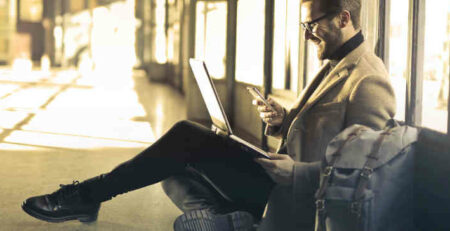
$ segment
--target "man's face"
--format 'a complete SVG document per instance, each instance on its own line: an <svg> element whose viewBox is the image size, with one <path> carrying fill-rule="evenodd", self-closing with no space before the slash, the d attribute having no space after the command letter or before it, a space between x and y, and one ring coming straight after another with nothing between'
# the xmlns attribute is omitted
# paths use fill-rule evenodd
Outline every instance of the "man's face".
<svg viewBox="0 0 450 231"><path fill-rule="evenodd" d="M304 35L306 40L309 40L315 44L317 48L317 54L319 59L321 60L329 58L342 44L342 33L340 29L332 20L334 15L328 15L320 10L320 5L319 1L308 2L302 3L301 8L301 19L302 23L306 23L316 21L314 20L321 19L311 25L312 31L305 30ZM325 15L330 17L324 17Z"/></svg>

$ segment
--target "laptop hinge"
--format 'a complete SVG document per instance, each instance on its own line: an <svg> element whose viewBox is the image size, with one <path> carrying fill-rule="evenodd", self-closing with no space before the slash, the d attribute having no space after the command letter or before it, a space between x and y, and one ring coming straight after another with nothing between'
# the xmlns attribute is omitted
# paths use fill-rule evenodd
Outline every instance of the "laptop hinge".
<svg viewBox="0 0 450 231"><path fill-rule="evenodd" d="M213 124L212 124L211 128L213 132L217 135L222 136L228 136L228 133L217 127Z"/></svg>

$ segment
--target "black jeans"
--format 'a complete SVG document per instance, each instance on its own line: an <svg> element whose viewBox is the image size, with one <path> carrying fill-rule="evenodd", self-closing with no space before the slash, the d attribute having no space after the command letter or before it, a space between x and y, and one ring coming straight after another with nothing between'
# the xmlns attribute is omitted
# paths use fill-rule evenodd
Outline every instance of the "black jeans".
<svg viewBox="0 0 450 231"><path fill-rule="evenodd" d="M85 193L91 200L100 202L108 200L117 195L153 184L168 179L163 184L163 188L179 208L186 210L209 207L215 211L240 210L249 211L257 217L261 215L274 183L261 166L254 162L252 154L243 150L233 141L227 137L219 136L204 126L188 121L181 121L174 125L168 132L152 145L132 159L119 165L109 173L82 182L81 186Z"/></svg>

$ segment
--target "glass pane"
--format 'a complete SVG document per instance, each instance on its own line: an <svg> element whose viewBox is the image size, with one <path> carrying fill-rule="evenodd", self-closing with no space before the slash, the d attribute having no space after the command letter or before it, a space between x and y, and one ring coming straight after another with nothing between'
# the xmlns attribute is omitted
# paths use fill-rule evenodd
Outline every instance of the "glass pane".
<svg viewBox="0 0 450 231"><path fill-rule="evenodd" d="M448 101L449 74L450 34L450 1L434 1L425 1L425 35L424 58L424 71L422 117L422 126L428 127L438 131L447 133L448 111L447 105Z"/></svg>
<svg viewBox="0 0 450 231"><path fill-rule="evenodd" d="M286 81L286 14L287 8L286 0L278 0L274 2L274 25L273 56L272 65L273 87L275 89L285 89Z"/></svg>
<svg viewBox="0 0 450 231"><path fill-rule="evenodd" d="M299 50L300 28L299 24L300 20L300 1L296 0L288 0L288 8L287 31L287 35L289 42L289 48L290 54L289 52L290 62L290 90L291 90L297 93L298 92L299 70Z"/></svg>
<svg viewBox="0 0 450 231"><path fill-rule="evenodd" d="M150 1L144 1L144 8L143 12L148 12L143 14L144 18L144 24L143 22L144 30L144 45L143 60L145 64L149 63L151 60L151 48L150 44L151 38L151 12L151 6Z"/></svg>
<svg viewBox="0 0 450 231"><path fill-rule="evenodd" d="M21 0L20 3L20 20L24 21L35 22L39 22L42 20L43 10L43 4L42 0ZM75 3L71 5L79 5Z"/></svg>
<svg viewBox="0 0 450 231"><path fill-rule="evenodd" d="M397 107L396 112L395 119L403 121L405 120L406 85L407 71L408 27L408 12L409 0L397 0L391 1L390 20L389 54L389 71L391 78L391 82L395 91Z"/></svg>
<svg viewBox="0 0 450 231"><path fill-rule="evenodd" d="M307 76L306 82L307 84L311 82L311 81L316 75L320 69L322 63L318 58L317 52L317 48L313 43L308 40L307 43L307 65L306 69L307 73L306 78Z"/></svg>
<svg viewBox="0 0 450 231"><path fill-rule="evenodd" d="M373 51L375 48L378 37L378 13L379 9L378 0L371 0L369 1L362 1L361 12L361 26L365 39Z"/></svg>
<svg viewBox="0 0 450 231"><path fill-rule="evenodd" d="M180 8L175 3L173 0L168 2L169 3L168 8L169 6L168 25L169 25L167 33L167 49L168 55L167 53L167 58L169 62L175 64L173 65L177 65L179 61L179 57L180 53L179 49L180 39L179 41L180 35L180 12L179 14Z"/></svg>
<svg viewBox="0 0 450 231"><path fill-rule="evenodd" d="M260 0L238 0L237 17L237 28L236 51L236 81L258 85L262 85L263 79L264 43L264 24L265 2Z"/></svg>
<svg viewBox="0 0 450 231"><path fill-rule="evenodd" d="M165 24L165 0L156 0L155 14L156 28L155 45L153 46L155 49L155 54L154 52L155 58L157 63L167 63L166 46Z"/></svg>
<svg viewBox="0 0 450 231"><path fill-rule="evenodd" d="M205 53L205 42L206 38L205 31L205 23L206 19L205 14L206 3L202 1L198 1L200 2L197 2L196 12L196 16L195 39L195 57L200 59L204 59Z"/></svg>
<svg viewBox="0 0 450 231"><path fill-rule="evenodd" d="M296 0L288 0L288 11L287 16L288 14L287 25L287 35L289 42L290 73L291 75L290 90L298 93L298 82L299 76L298 71L299 67L298 64L299 60L300 30L300 1Z"/></svg>
<svg viewBox="0 0 450 231"><path fill-rule="evenodd" d="M210 71L213 78L225 78L226 50L226 43L227 7L227 2L217 2L215 3L208 3L208 8L206 26L206 34L205 55L205 59L208 65Z"/></svg>
<svg viewBox="0 0 450 231"><path fill-rule="evenodd" d="M225 78L225 71L226 39L226 32L227 2L222 2L210 3L201 1L197 3L196 30L196 35L195 56L196 58L205 60L211 75L213 78L218 79Z"/></svg>

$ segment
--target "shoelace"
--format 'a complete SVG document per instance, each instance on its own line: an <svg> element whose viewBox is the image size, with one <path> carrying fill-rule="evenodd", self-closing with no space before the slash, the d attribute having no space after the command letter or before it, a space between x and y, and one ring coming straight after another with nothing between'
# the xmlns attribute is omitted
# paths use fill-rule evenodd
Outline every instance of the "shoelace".
<svg viewBox="0 0 450 231"><path fill-rule="evenodd" d="M73 183L64 185L65 184L60 184L60 189L50 195L51 198L55 199L55 200L59 206L60 205L68 198L72 197L78 190L77 190L79 183L79 181L73 181Z"/></svg>

